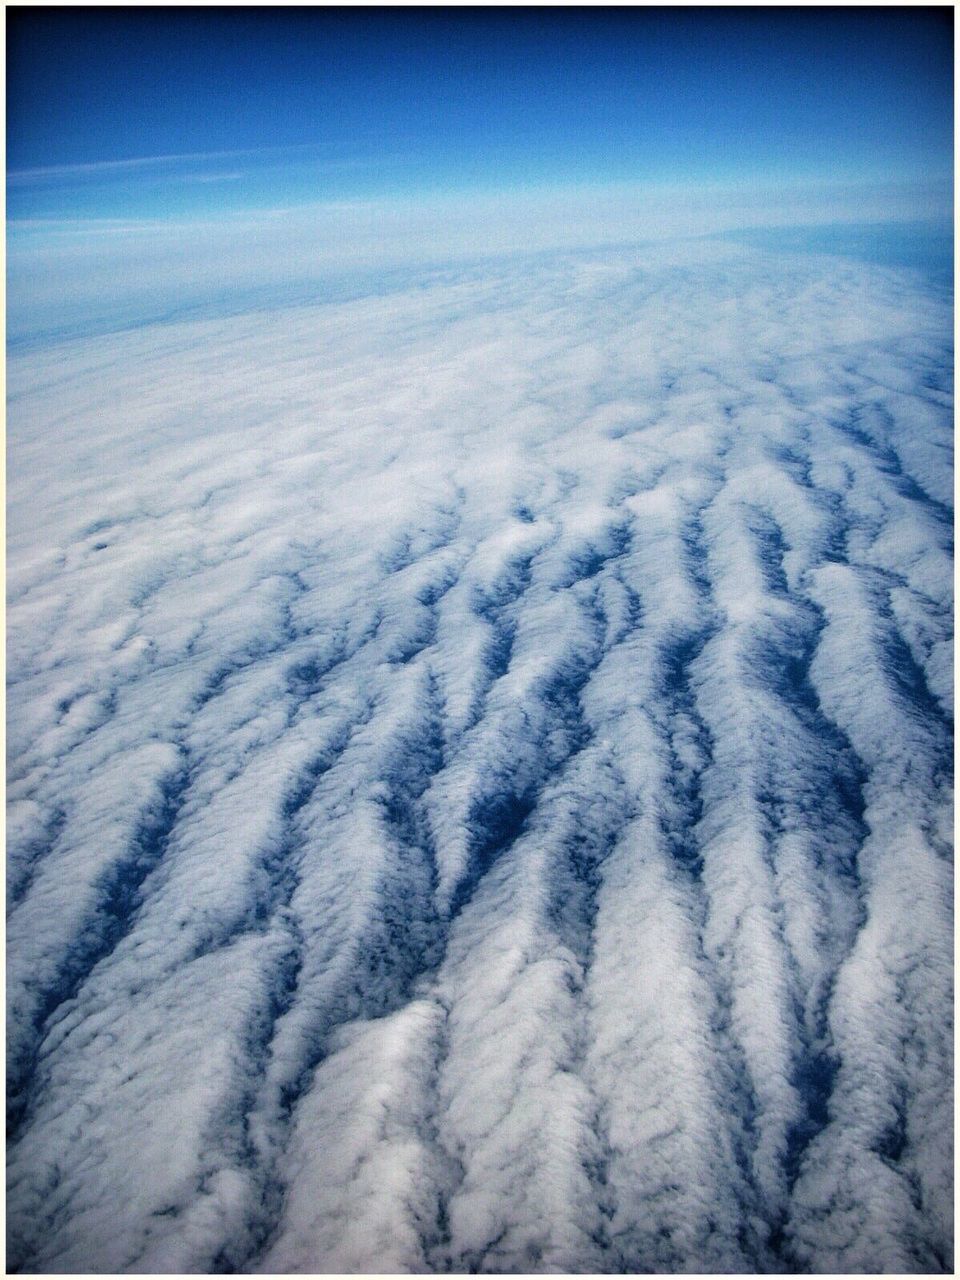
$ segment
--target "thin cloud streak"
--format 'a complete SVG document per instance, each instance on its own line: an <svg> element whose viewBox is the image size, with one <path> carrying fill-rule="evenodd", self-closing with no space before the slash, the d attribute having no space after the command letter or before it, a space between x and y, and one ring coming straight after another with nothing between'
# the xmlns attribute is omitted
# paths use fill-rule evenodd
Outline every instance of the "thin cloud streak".
<svg viewBox="0 0 960 1280"><path fill-rule="evenodd" d="M176 165L234 160L243 157L266 157L280 159L323 151L323 144L307 144L236 149L210 152L177 153L45 166L8 171L7 182L23 184L54 178L64 178L136 172L149 167L169 168ZM325 163L337 163L328 158Z"/></svg>

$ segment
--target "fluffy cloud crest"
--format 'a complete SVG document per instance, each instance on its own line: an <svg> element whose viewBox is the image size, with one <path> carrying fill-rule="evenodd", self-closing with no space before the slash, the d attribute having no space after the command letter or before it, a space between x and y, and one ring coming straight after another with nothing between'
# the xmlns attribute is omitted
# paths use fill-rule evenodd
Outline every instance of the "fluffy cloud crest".
<svg viewBox="0 0 960 1280"><path fill-rule="evenodd" d="M949 1271L952 1265L951 926L951 324L949 304L906 272L707 244L561 253L433 274L348 299L173 322L23 349L9 361L9 1262L19 1270L116 1272Z"/></svg>

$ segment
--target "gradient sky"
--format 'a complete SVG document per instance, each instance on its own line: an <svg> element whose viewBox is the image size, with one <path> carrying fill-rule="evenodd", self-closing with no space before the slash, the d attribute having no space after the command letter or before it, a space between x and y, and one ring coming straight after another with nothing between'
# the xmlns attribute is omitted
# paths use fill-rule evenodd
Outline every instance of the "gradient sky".
<svg viewBox="0 0 960 1280"><path fill-rule="evenodd" d="M952 9L622 9L616 10L8 9L8 180L10 217L147 216L304 203L362 195L618 181L675 182L770 180L927 181L949 177L952 160Z"/></svg>

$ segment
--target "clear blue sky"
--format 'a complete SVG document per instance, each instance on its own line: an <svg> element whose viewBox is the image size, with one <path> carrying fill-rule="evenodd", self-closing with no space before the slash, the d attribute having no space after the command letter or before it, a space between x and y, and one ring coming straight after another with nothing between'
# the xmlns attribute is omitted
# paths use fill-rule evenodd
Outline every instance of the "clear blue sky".
<svg viewBox="0 0 960 1280"><path fill-rule="evenodd" d="M10 216L162 214L189 208L232 208L399 191L633 180L667 182L752 178L925 179L950 175L952 162L952 9L564 9L540 10L452 9L8 9L8 155ZM194 158L111 166L110 162L169 156Z"/></svg>

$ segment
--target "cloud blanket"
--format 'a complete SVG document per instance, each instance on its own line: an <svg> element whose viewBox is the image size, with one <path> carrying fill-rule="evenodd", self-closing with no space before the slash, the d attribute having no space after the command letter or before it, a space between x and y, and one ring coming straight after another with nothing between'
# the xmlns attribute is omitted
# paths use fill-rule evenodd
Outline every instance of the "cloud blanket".
<svg viewBox="0 0 960 1280"><path fill-rule="evenodd" d="M25 1271L938 1271L951 1269L951 318L949 301L897 270L704 243L560 253L429 272L359 296L166 323L26 347L9 360L9 1264Z"/></svg>

